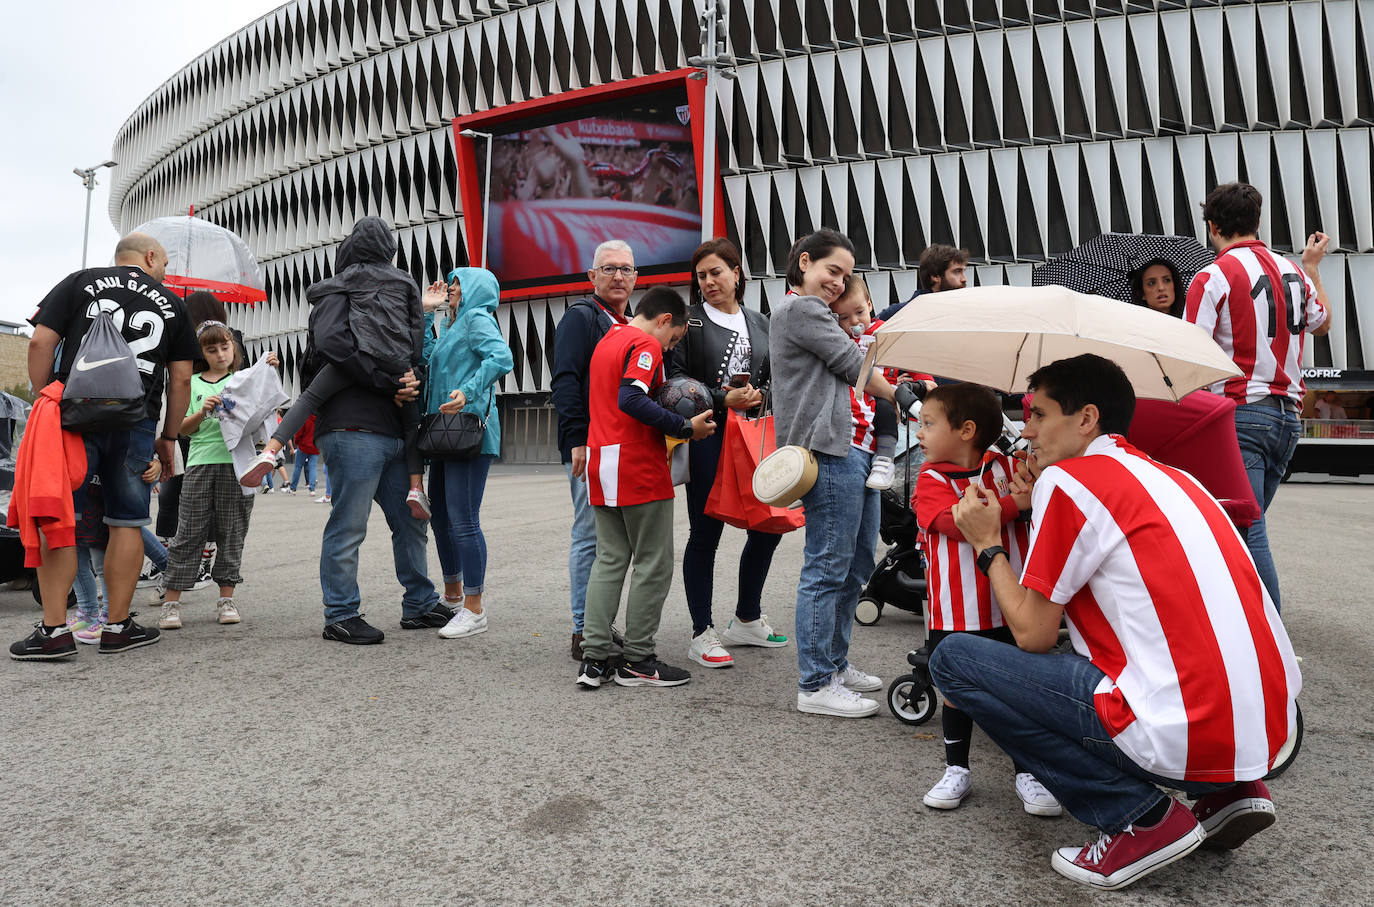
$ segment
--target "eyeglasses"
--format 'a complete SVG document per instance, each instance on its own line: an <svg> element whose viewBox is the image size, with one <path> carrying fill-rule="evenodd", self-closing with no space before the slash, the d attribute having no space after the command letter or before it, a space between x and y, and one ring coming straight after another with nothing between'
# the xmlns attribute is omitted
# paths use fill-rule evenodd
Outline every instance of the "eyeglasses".
<svg viewBox="0 0 1374 907"><path fill-rule="evenodd" d="M605 277L613 277L618 273L624 276L629 277L637 273L636 267L630 266L620 266L604 265L596 268L595 270Z"/></svg>

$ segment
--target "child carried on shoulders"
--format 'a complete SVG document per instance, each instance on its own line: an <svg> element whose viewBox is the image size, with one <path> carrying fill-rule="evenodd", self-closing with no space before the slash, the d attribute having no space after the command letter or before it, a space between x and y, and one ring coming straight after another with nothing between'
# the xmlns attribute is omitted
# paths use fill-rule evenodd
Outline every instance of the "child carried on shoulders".
<svg viewBox="0 0 1374 907"><path fill-rule="evenodd" d="M349 329L356 347L347 358L361 360L367 372L387 376L397 388L404 373L420 367L424 322L420 290L410 275L389 264L396 252L396 242L381 218L364 217L340 246L334 277L312 284L307 290L307 300L313 305L330 294L344 294L348 300ZM333 396L353 384L359 361L345 363L327 358L306 389L282 419L268 443L241 479L243 486L257 486L275 467L277 455L320 407ZM431 507L423 488L422 461L417 445L421 413L418 399L402 403L401 412L410 489L406 500L415 519L429 519Z"/></svg>

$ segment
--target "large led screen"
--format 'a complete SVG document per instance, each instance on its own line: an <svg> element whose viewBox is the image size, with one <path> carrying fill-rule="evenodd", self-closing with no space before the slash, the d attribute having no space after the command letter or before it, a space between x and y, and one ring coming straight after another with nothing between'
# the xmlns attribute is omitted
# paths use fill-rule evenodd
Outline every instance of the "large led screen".
<svg viewBox="0 0 1374 907"><path fill-rule="evenodd" d="M696 155L687 91L680 82L671 89L547 112L530 119L491 126L490 202L487 211L487 262L505 290L583 281L596 246L607 239L623 239L632 246L641 276L684 272L702 233ZM474 142L478 175L486 182L486 141Z"/></svg>

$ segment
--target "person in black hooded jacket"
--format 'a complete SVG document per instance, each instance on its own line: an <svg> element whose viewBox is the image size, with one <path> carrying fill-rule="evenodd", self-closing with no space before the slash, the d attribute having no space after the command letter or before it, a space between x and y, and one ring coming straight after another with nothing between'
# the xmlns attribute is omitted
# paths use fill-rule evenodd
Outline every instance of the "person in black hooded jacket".
<svg viewBox="0 0 1374 907"><path fill-rule="evenodd" d="M363 218L339 250L335 277L312 286L306 293L311 302L305 376L313 388L327 367L342 372L349 380L318 406L315 435L332 483L332 505L321 544L320 579L325 615L323 638L351 644L380 644L385 634L362 619L357 556L374 502L382 508L391 536L395 576L404 588L400 626L406 630L444 627L456 612L441 603L427 572L427 522L413 518L404 501L408 478L406 428L402 405L418 400L422 355L422 332L392 331L395 348L388 353L367 334L385 329L386 312L360 313L360 299L390 299L384 308L402 324L400 313L413 312L422 325L420 289L411 277L388 263L396 247L383 223L376 218Z"/></svg>
<svg viewBox="0 0 1374 907"><path fill-rule="evenodd" d="M255 487L275 465L275 457L325 401L354 383L393 389L403 373L421 367L424 319L418 286L410 275L390 265L398 247L389 229L382 219L372 216L362 218L339 248L334 276L309 286L305 297L312 306L333 295L346 298L349 341L338 342L316 351L324 361L301 396L282 419L267 445L241 481L244 486ZM401 407L410 483L406 501L415 519L429 519L430 507L422 485L422 464L416 441L420 419L419 402L408 403Z"/></svg>

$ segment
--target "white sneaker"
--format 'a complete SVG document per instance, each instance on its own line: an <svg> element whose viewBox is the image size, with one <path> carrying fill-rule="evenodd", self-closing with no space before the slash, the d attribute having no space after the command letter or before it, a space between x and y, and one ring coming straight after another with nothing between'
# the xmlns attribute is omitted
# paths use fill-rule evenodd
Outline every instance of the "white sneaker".
<svg viewBox="0 0 1374 907"><path fill-rule="evenodd" d="M767 615L762 615L758 620L745 622L733 617L720 638L732 645L742 645L766 647L780 647L788 645L788 638L775 632L769 624Z"/></svg>
<svg viewBox="0 0 1374 907"><path fill-rule="evenodd" d="M879 677L867 674L850 663L838 676L840 682L847 688L856 692L871 692L881 690L884 684Z"/></svg>
<svg viewBox="0 0 1374 907"><path fill-rule="evenodd" d="M315 499L315 503L331 503L331 496L326 494L319 497Z"/></svg>
<svg viewBox="0 0 1374 907"><path fill-rule="evenodd" d="M944 775L924 796L923 801L927 807L948 810L958 808L971 790L971 774L969 769L961 766L947 766Z"/></svg>
<svg viewBox="0 0 1374 907"><path fill-rule="evenodd" d="M892 458L884 456L878 456L873 459L870 472L865 484L867 488L879 490L887 490L893 486L895 478L895 464Z"/></svg>
<svg viewBox="0 0 1374 907"><path fill-rule="evenodd" d="M420 489L412 489L408 492L406 503L410 510L413 517L418 520L428 520L431 516L431 508L430 501L426 493Z"/></svg>
<svg viewBox="0 0 1374 907"><path fill-rule="evenodd" d="M217 617L219 624L234 624L240 622L241 618L232 598L222 597L217 600L216 607Z"/></svg>
<svg viewBox="0 0 1374 907"><path fill-rule="evenodd" d="M848 718L858 718L870 716L878 711L878 702L862 698L856 693L842 685L836 677L832 677L831 681L825 686L813 692L798 692L797 697L797 709L802 712Z"/></svg>
<svg viewBox="0 0 1374 907"><path fill-rule="evenodd" d="M727 650L723 648L713 627L709 627L700 634L692 639L688 652L690 659L708 668L725 668L734 665L733 658Z"/></svg>
<svg viewBox="0 0 1374 907"><path fill-rule="evenodd" d="M1031 773L1022 772L1015 775L1015 785L1017 794L1022 802L1025 812L1032 815L1050 817L1056 817L1062 815L1062 806L1057 800Z"/></svg>
<svg viewBox="0 0 1374 907"><path fill-rule="evenodd" d="M488 631L488 622L485 610L480 614L476 614L465 608L459 608L453 618L442 628L437 632L441 638L452 639L469 637Z"/></svg>
<svg viewBox="0 0 1374 907"><path fill-rule="evenodd" d="M175 603L164 603L161 608L158 624L159 629L178 629L182 627L182 623L179 610L179 604Z"/></svg>
<svg viewBox="0 0 1374 907"><path fill-rule="evenodd" d="M256 455L250 463L249 467L239 481L241 485L251 488L260 485L266 476L276 468L276 454L264 450ZM266 493L271 493L271 488L266 488Z"/></svg>

